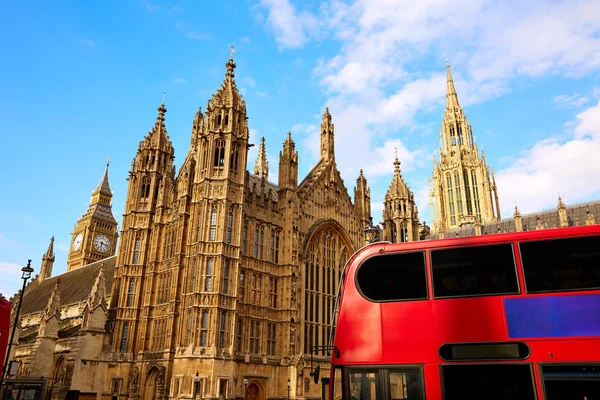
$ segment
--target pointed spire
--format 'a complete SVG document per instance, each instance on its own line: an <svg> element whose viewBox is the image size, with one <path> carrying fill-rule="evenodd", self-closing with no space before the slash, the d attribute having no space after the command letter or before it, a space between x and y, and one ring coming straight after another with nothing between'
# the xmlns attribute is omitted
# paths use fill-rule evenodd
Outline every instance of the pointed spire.
<svg viewBox="0 0 600 400"><path fill-rule="evenodd" d="M255 163L254 171L254 175L260 178L265 178L263 179L268 180L268 163L266 153L265 137L262 137L258 152L257 159Z"/></svg>
<svg viewBox="0 0 600 400"><path fill-rule="evenodd" d="M459 111L460 109L458 100L452 76L451 71L450 65L448 59L446 60L447 76L447 110L450 111L456 110Z"/></svg>
<svg viewBox="0 0 600 400"><path fill-rule="evenodd" d="M557 208L560 209L565 209L566 207L565 203L563 201L561 195L560 197L560 193L559 191L558 204Z"/></svg>
<svg viewBox="0 0 600 400"><path fill-rule="evenodd" d="M102 262L100 269L93 286L88 299L88 304L91 310L104 302L106 295L106 291L104 273L104 265Z"/></svg>
<svg viewBox="0 0 600 400"><path fill-rule="evenodd" d="M110 188L108 176L108 172L110 161L110 157L108 157L108 158L103 176L102 176L101 180L96 188L93 193L95 194L99 193L104 194L112 197L112 193Z"/></svg>
<svg viewBox="0 0 600 400"><path fill-rule="evenodd" d="M60 292L59 288L60 284L60 279L57 279L54 287L49 299L46 307L44 311L44 319L48 319L54 315L56 315L59 320L60 318Z"/></svg>
<svg viewBox="0 0 600 400"><path fill-rule="evenodd" d="M322 117L323 120L331 121L332 117L328 108L327 106L325 110L325 111Z"/></svg>
<svg viewBox="0 0 600 400"><path fill-rule="evenodd" d="M520 211L519 210L516 204L515 203L515 208L514 208L515 210L513 216L514 218L518 218L521 217Z"/></svg>
<svg viewBox="0 0 600 400"><path fill-rule="evenodd" d="M395 174L397 173L401 175L400 170L400 166L401 164L398 158L398 150L399 149L395 148L395 160L393 164L394 166L394 170Z"/></svg>
<svg viewBox="0 0 600 400"><path fill-rule="evenodd" d="M230 47L230 57L227 63L226 64L227 69L226 76L226 80L231 81L232 81L235 75L234 74L234 70L236 67L236 65L233 60L233 53L235 52L234 47L232 44Z"/></svg>
<svg viewBox="0 0 600 400"><path fill-rule="evenodd" d="M54 254L54 248L53 250L54 242L55 238L52 235L47 251L43 257L43 259L51 259L53 262L55 257Z"/></svg>

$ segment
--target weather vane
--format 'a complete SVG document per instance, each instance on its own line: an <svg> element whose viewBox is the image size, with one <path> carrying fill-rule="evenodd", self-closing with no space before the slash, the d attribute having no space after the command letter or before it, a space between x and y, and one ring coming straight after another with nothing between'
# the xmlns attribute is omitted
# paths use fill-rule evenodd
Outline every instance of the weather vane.
<svg viewBox="0 0 600 400"><path fill-rule="evenodd" d="M166 91L163 92L162 105L164 105L166 95Z"/></svg>
<svg viewBox="0 0 600 400"><path fill-rule="evenodd" d="M395 152L396 160L398 157L398 150L396 146L395 148Z"/></svg>
<svg viewBox="0 0 600 400"><path fill-rule="evenodd" d="M230 45L230 59L233 59L233 53L235 52L234 45Z"/></svg>
<svg viewBox="0 0 600 400"><path fill-rule="evenodd" d="M110 156L108 156L107 162L106 166L107 164L107 168L109 166L110 162Z"/></svg>

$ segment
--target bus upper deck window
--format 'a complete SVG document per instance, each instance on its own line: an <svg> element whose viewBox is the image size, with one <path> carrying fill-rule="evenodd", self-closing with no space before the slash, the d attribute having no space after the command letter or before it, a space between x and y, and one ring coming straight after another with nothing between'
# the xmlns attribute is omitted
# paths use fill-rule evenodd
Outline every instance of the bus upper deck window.
<svg viewBox="0 0 600 400"><path fill-rule="evenodd" d="M543 240L519 243L521 257L525 279L525 283L528 293L577 290L592 289L600 289L600 235L574 238Z"/></svg>
<svg viewBox="0 0 600 400"><path fill-rule="evenodd" d="M368 259L358 268L356 280L359 291L368 299L374 301L387 301L410 300L427 299L427 292L425 262L424 252L408 252L375 256Z"/></svg>
<svg viewBox="0 0 600 400"><path fill-rule="evenodd" d="M518 281L512 245L508 243L506 244L461 247L436 250L431 251L431 258L434 292L435 298L518 293Z"/></svg>

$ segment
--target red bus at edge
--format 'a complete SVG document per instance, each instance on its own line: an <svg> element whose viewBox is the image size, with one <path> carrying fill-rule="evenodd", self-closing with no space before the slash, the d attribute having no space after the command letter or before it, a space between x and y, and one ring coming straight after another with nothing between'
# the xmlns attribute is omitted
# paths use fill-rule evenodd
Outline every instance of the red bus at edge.
<svg viewBox="0 0 600 400"><path fill-rule="evenodd" d="M330 344L332 359L328 398L334 400L393 400L404 399L417 400L500 399L523 400L600 400L600 225L392 244L383 241L366 246L353 255L344 269L335 314L333 340Z"/></svg>

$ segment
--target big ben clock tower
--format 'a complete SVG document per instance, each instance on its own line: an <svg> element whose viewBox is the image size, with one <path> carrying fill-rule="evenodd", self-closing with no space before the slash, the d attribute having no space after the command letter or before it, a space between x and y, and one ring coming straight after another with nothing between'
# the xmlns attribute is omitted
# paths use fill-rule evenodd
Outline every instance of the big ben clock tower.
<svg viewBox="0 0 600 400"><path fill-rule="evenodd" d="M110 189L108 177L108 171L109 163L107 162L104 174L99 184L92 194L91 201L87 210L84 214L77 222L73 231L71 243L67 262L69 271L99 260L109 257L115 254L118 235L117 227L117 223L112 213L111 205L112 201L112 193Z"/></svg>

